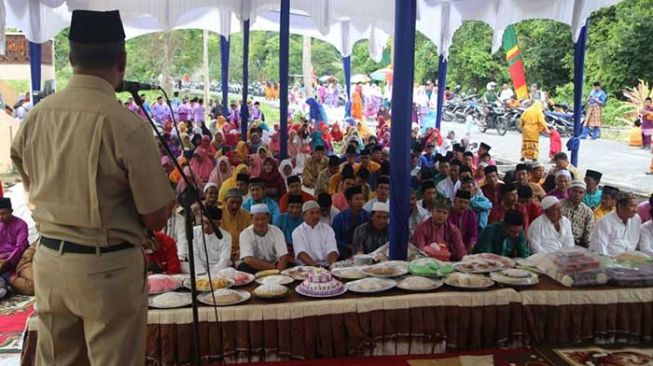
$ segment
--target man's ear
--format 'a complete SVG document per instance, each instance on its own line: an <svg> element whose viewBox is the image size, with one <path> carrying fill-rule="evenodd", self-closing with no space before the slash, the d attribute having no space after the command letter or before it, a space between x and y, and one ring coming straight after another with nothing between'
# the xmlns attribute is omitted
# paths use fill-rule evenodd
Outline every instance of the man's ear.
<svg viewBox="0 0 653 366"><path fill-rule="evenodd" d="M124 50L121 54L121 55L118 62L118 70L123 73L125 72L127 59L126 53Z"/></svg>

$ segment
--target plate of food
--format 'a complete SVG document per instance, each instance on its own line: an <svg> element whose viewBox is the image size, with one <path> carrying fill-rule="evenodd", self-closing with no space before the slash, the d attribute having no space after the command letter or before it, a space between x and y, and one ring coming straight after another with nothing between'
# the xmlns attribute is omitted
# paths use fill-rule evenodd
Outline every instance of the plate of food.
<svg viewBox="0 0 653 366"><path fill-rule="evenodd" d="M233 268L226 268L219 271L218 274L219 275L232 281L233 281L233 287L244 286L254 281L255 277L254 275L246 272L239 271Z"/></svg>
<svg viewBox="0 0 653 366"><path fill-rule="evenodd" d="M228 306L238 304L246 301L250 299L251 295L248 291L231 289L220 289L213 292L214 297L211 293L204 293L197 296L197 300L202 303L207 305L218 306Z"/></svg>
<svg viewBox="0 0 653 366"><path fill-rule="evenodd" d="M442 280L435 280L427 277L410 275L405 277L401 279L397 282L397 287L404 290L413 291L428 291L436 289L442 286L443 283Z"/></svg>
<svg viewBox="0 0 653 366"><path fill-rule="evenodd" d="M292 278L296 280L302 281L306 279L310 273L314 272L319 268L310 266L295 266L297 267L292 267L285 270L281 272L281 274Z"/></svg>
<svg viewBox="0 0 653 366"><path fill-rule="evenodd" d="M515 267L516 263L514 259L502 256L492 253L481 253L479 254L467 255L462 258L463 262L468 261L487 262L492 263L499 262L502 268L511 268Z"/></svg>
<svg viewBox="0 0 653 366"><path fill-rule="evenodd" d="M409 268L410 273L414 275L429 277L443 277L450 273L454 271L454 267L451 263L443 262L433 258L421 258L415 260L410 263Z"/></svg>
<svg viewBox="0 0 653 366"><path fill-rule="evenodd" d="M260 277L256 279L256 282L260 284L270 284L285 285L294 282L293 278L289 276L283 275L277 274L279 275L271 275Z"/></svg>
<svg viewBox="0 0 653 366"><path fill-rule="evenodd" d="M264 284L257 287L252 293L256 297L264 299L275 299L282 298L288 295L291 290L287 287L282 285L276 284Z"/></svg>
<svg viewBox="0 0 653 366"><path fill-rule="evenodd" d="M493 286L496 283L487 277L481 275L464 273L453 273L448 275L444 281L444 283L450 286L463 289L485 289Z"/></svg>
<svg viewBox="0 0 653 366"><path fill-rule="evenodd" d="M187 306L192 304L192 298L190 293L186 292L168 292L152 296L149 298L148 303L150 307L160 309L169 309L182 307Z"/></svg>
<svg viewBox="0 0 653 366"><path fill-rule="evenodd" d="M228 288L232 286L234 282L231 280L221 276L211 276L211 282L209 282L208 276L202 276L196 278L196 287L197 291L202 292L211 292L211 284L214 291L220 289ZM184 280L184 287L191 289L190 279Z"/></svg>
<svg viewBox="0 0 653 366"><path fill-rule="evenodd" d="M280 271L276 269L269 269L271 270L266 270L257 272L255 275L256 278L272 275L280 274Z"/></svg>
<svg viewBox="0 0 653 366"><path fill-rule="evenodd" d="M473 260L463 261L455 264L454 269L459 272L477 274L487 273L500 270L504 268L500 263L495 261Z"/></svg>
<svg viewBox="0 0 653 366"><path fill-rule="evenodd" d="M539 283L539 279L538 275L530 271L522 270L508 269L510 270L505 270L491 273L490 276L491 279L496 282L504 285L515 286L531 286Z"/></svg>
<svg viewBox="0 0 653 366"><path fill-rule="evenodd" d="M332 274L337 277L344 280L355 280L362 279L368 276L358 267L341 267L339 268L333 268L331 271Z"/></svg>
<svg viewBox="0 0 653 366"><path fill-rule="evenodd" d="M361 271L367 275L372 277L389 278L401 276L407 274L408 270L407 266L399 265L393 263L389 263L385 262L365 267L362 267Z"/></svg>
<svg viewBox="0 0 653 366"><path fill-rule="evenodd" d="M148 275L148 286L150 295L159 294L174 291L182 286L182 282L169 275L161 274Z"/></svg>
<svg viewBox="0 0 653 366"><path fill-rule="evenodd" d="M397 285L397 281L387 278L376 278L366 278L359 280L347 283L346 286L347 290L358 293L376 293L386 291L393 288Z"/></svg>

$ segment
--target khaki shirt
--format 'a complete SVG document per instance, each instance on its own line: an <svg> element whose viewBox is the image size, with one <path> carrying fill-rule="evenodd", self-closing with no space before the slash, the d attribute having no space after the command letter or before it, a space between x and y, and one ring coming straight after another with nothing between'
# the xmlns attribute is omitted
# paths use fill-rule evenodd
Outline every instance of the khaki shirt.
<svg viewBox="0 0 653 366"><path fill-rule="evenodd" d="M44 236L92 246L107 246L126 242L141 246L145 237L145 229L139 216L155 212L174 200L174 194L161 166L157 148L151 127L116 101L113 87L103 79L87 75L74 75L65 89L45 99L33 108L22 123L11 148L11 158L22 176L25 187L30 193L30 200L34 207L33 216L39 232Z"/></svg>

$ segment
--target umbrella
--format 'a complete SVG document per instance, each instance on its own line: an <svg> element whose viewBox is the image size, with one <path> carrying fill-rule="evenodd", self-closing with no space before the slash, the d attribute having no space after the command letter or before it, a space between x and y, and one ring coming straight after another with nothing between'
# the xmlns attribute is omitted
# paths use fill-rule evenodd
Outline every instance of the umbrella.
<svg viewBox="0 0 653 366"><path fill-rule="evenodd" d="M336 77L332 75L325 75L317 79L321 82L326 82L334 80L336 80Z"/></svg>
<svg viewBox="0 0 653 366"><path fill-rule="evenodd" d="M382 81L386 81L389 75L392 78L393 70L389 68L383 68L385 69L381 69L377 70L370 74L370 75L373 80Z"/></svg>
<svg viewBox="0 0 653 366"><path fill-rule="evenodd" d="M362 83L366 83L370 81L370 79L367 75L363 74L356 74L352 76L350 80L351 83L356 83L360 82Z"/></svg>

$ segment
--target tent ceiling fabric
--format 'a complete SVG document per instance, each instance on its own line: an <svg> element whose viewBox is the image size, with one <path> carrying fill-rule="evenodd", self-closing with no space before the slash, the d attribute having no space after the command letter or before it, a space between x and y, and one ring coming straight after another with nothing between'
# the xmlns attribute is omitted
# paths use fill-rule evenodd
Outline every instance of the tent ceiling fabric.
<svg viewBox="0 0 653 366"><path fill-rule="evenodd" d="M17 28L23 31L30 41L40 43L47 41L69 25L71 11L75 9L100 10L120 10L128 38L159 31L196 28L209 30L224 36L240 32L242 19L251 19L252 30L278 31L280 0L0 0L0 27L0 41L4 36L5 28ZM494 31L492 50L496 51L500 47L503 32L508 25L529 19L550 19L571 25L573 41L576 41L581 28L592 12L600 8L616 4L622 0L418 0L417 19L417 29L434 42L440 54L447 56L455 31L466 21L474 20L486 22ZM353 44L362 39L371 39L369 50L374 59L379 60L388 38L394 33L394 0L291 0L291 33L309 35L333 44L343 56L351 55Z"/></svg>

